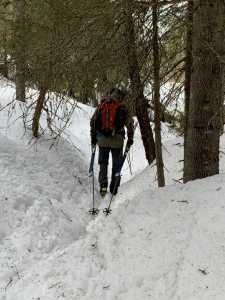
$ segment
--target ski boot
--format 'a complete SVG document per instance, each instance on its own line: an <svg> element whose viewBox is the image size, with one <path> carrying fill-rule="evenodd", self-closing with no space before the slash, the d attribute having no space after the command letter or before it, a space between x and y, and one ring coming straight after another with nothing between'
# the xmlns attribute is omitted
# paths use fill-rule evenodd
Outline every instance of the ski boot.
<svg viewBox="0 0 225 300"><path fill-rule="evenodd" d="M102 198L104 198L107 192L107 184L104 183L100 185L100 194Z"/></svg>

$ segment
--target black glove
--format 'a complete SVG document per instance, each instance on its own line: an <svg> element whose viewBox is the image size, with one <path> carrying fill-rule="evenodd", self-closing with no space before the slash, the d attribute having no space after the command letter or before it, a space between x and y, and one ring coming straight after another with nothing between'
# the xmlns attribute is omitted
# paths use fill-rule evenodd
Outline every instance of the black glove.
<svg viewBox="0 0 225 300"><path fill-rule="evenodd" d="M127 143L127 147L130 148L133 144L133 139L128 139Z"/></svg>

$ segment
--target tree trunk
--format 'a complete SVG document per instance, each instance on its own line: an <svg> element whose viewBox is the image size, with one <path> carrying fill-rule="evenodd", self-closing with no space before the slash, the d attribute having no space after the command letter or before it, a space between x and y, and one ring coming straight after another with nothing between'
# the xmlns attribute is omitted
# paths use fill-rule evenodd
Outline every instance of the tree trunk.
<svg viewBox="0 0 225 300"><path fill-rule="evenodd" d="M220 126L220 112L222 108L224 93L224 53L225 49L224 30L225 9L223 0L199 0L194 2L193 39L193 63L191 79L191 90L187 134L185 145L186 156L185 159L184 182L198 178L201 178L217 174L219 171L219 148Z"/></svg>
<svg viewBox="0 0 225 300"><path fill-rule="evenodd" d="M45 88L41 88L40 90L39 97L38 97L33 118L32 128L33 136L37 138L39 134L39 127L40 119L44 104L46 92L46 90Z"/></svg>
<svg viewBox="0 0 225 300"><path fill-rule="evenodd" d="M134 99L136 113L139 124L145 151L146 158L149 164L151 164L155 158L155 146L152 129L151 129L147 106L144 96L143 85L141 81L140 75L140 71L137 56L136 43L135 36L134 23L132 15L132 6L133 2L128 0L123 1L124 6L125 22L126 28L125 32L126 38L126 50L128 61L128 68L129 76L131 81L131 85L132 99Z"/></svg>
<svg viewBox="0 0 225 300"><path fill-rule="evenodd" d="M220 117L220 135L223 135L224 131L224 120L225 114L224 99L223 101Z"/></svg>
<svg viewBox="0 0 225 300"><path fill-rule="evenodd" d="M15 10L16 14L15 29L15 43L16 41L15 50L16 72L16 99L19 101L25 102L25 80L26 82L25 75L25 47L26 49L25 40L25 6L26 8L25 0L15 0Z"/></svg>
<svg viewBox="0 0 225 300"><path fill-rule="evenodd" d="M158 186L161 187L165 186L164 167L162 153L161 129L161 116L160 93L160 54L159 50L158 29L158 0L155 0L152 7L153 30L153 64L154 72L153 95L154 102L155 136L156 159L157 170Z"/></svg>
<svg viewBox="0 0 225 300"><path fill-rule="evenodd" d="M6 30L4 30L2 36L4 48L3 47L3 52L2 56L3 60L3 66L2 64L1 69L0 71L5 78L8 78L8 63L7 52L6 48L7 42L7 37Z"/></svg>
<svg viewBox="0 0 225 300"><path fill-rule="evenodd" d="M194 6L193 1L189 1L188 3L186 21L187 26L186 33L186 49L185 70L185 88L184 86L185 92L185 112L184 133L184 179L186 176L187 165L186 167L187 160L187 145L186 147L187 137L188 120L189 114L190 97L191 85L191 81L192 61L192 44L193 24L193 10Z"/></svg>

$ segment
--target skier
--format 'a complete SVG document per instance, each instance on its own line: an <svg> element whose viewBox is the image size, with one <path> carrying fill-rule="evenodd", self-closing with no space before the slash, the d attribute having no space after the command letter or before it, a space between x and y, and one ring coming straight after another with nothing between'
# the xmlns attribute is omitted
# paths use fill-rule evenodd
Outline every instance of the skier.
<svg viewBox="0 0 225 300"><path fill-rule="evenodd" d="M120 184L120 178L116 180L115 174L120 170L121 162L123 158L123 147L125 136L125 125L127 129L127 147L131 147L133 143L134 129L133 120L130 114L127 106L124 101L126 93L117 88L113 88L110 92L109 96L103 97L92 117L90 122L91 132L91 139L92 147L96 146L96 143L99 147L99 155L98 162L100 167L99 176L100 193L103 198L107 192L108 184L108 168L109 154L111 151L112 157L112 171L110 187L110 192L112 195L116 195Z"/></svg>

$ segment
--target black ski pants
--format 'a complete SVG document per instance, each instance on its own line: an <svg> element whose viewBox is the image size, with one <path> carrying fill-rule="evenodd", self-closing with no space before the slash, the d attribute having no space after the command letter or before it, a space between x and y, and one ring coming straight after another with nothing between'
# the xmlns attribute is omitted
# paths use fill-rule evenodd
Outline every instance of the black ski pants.
<svg viewBox="0 0 225 300"><path fill-rule="evenodd" d="M119 177L116 181L115 175L120 169L123 156L123 148L100 147L99 148L99 157L98 162L100 166L99 177L99 182L100 186L103 185L108 186L108 170L109 154L111 151L112 157L112 173L110 187L110 192L114 194L116 194L119 186L120 184L120 179Z"/></svg>

